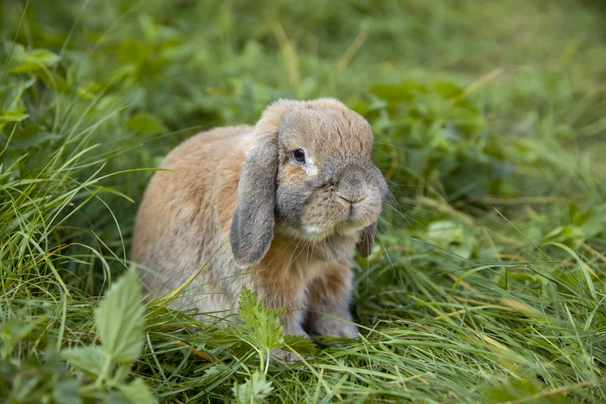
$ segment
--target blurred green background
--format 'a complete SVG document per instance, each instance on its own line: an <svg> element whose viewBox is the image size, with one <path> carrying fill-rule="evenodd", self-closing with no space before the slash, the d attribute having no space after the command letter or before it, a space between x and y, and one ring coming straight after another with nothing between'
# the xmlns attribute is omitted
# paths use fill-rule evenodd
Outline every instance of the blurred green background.
<svg viewBox="0 0 606 404"><path fill-rule="evenodd" d="M603 388L605 311L603 303L606 241L606 115L606 15L603 1L545 0L474 1L470 0L223 1L189 0L32 1L0 0L0 213L1 321L24 325L23 334L4 329L0 393L40 400L54 391L40 364L27 367L23 358L40 356L50 340L61 346L95 341L94 327L86 320L97 297L127 265L133 222L145 184L165 154L185 138L210 127L255 122L265 107L277 98L309 99L326 96L338 98L370 120L376 139L374 158L389 182L390 191L377 240L378 247L369 261L358 260L354 312L361 325L388 331L368 334L368 357L352 355L351 347L320 355L318 361L335 361L345 375L374 358L377 373L390 374L404 368L416 375L429 365L430 391L416 378L404 389L380 378L370 382L359 375L340 382L337 376L323 380L335 389L327 400L403 399L424 402L502 401L531 402L539 397L588 402L606 400ZM172 350L158 362L154 349L182 324L166 313L148 319L150 336L144 356L132 372L144 376L156 395L182 403L192 398L183 386L204 391L197 399L214 400L242 376L241 362L231 363L224 379L193 379L202 365L181 365ZM323 383L294 371L275 376L273 399L319 401L302 387ZM420 339L422 362L412 363L406 347L390 348L384 344L410 331ZM457 350L439 344L459 340L462 346L487 350L457 359ZM17 379L33 368L40 375L26 395ZM222 359L220 342L203 345ZM199 335L181 337L200 349ZM174 375L159 383L162 366ZM100 400L110 397L95 389ZM479 311L484 303L495 310Z"/></svg>

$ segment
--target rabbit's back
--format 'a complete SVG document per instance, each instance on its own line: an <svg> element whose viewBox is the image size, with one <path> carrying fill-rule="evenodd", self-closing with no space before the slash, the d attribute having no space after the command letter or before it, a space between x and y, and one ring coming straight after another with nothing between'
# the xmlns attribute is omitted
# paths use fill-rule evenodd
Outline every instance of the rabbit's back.
<svg viewBox="0 0 606 404"><path fill-rule="evenodd" d="M132 255L134 261L153 271L144 275L143 280L154 295L158 296L180 286L196 272L214 252L229 249L220 247L227 241L232 214L236 204L236 190L243 163L250 144L251 126L242 126L220 128L199 134L185 141L167 155L160 167L169 171L159 171L154 174L146 190L137 215L135 226ZM218 253L213 260L213 265L206 268L193 284L202 285L230 275L229 255ZM200 292L213 292L212 286L205 286ZM187 306L190 299L186 298L179 306ZM218 301L217 307L222 306Z"/></svg>

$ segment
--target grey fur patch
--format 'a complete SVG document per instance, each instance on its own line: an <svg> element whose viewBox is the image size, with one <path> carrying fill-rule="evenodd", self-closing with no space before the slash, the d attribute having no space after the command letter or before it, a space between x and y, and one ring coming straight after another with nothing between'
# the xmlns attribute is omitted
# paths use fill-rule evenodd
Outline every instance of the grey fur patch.
<svg viewBox="0 0 606 404"><path fill-rule="evenodd" d="M278 148L276 143L269 141L256 145L250 150L243 168L237 191L238 200L230 231L230 242L233 255L237 264L242 267L247 267L258 263L265 255L269 249L273 237L276 184L276 177L278 166Z"/></svg>

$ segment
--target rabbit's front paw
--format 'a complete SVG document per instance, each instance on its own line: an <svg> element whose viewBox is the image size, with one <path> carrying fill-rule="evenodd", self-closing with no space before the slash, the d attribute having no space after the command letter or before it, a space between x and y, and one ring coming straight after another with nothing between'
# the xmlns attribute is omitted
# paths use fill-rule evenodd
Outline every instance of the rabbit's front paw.
<svg viewBox="0 0 606 404"><path fill-rule="evenodd" d="M300 361L300 360L299 356L292 352L283 350L281 349L273 349L271 352L272 356L279 359L284 362L288 364L293 363Z"/></svg>
<svg viewBox="0 0 606 404"><path fill-rule="evenodd" d="M342 321L338 319L326 316L317 316L311 326L314 333L325 336L330 336L355 339L359 338L357 326L351 323Z"/></svg>

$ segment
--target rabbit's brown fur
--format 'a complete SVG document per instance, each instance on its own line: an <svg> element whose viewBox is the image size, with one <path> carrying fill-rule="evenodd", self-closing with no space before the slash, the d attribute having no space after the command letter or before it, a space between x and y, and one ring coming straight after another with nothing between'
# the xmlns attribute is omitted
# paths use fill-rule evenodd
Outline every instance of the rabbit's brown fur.
<svg viewBox="0 0 606 404"><path fill-rule="evenodd" d="M281 319L286 334L319 334L356 338L357 332L348 309L352 286L351 261L354 248L364 256L370 253L377 220L387 188L379 170L370 162L373 139L369 124L359 115L332 98L306 102L281 100L268 107L256 125L219 128L198 135L182 143L167 156L161 167L177 172L160 171L155 173L146 191L136 219L132 259L158 274L146 273L143 279L153 294L160 295L182 285L215 253L203 271L192 283L179 303L179 307L196 307L202 312L224 312L235 308L243 285L254 292L271 308L288 307ZM296 161L293 152L300 149L305 153L305 162Z"/></svg>

